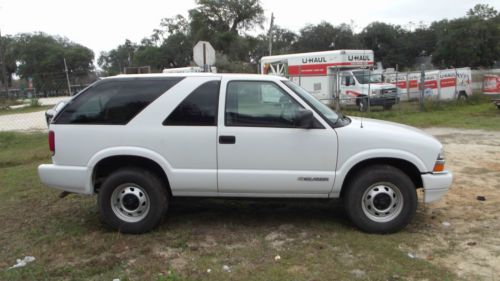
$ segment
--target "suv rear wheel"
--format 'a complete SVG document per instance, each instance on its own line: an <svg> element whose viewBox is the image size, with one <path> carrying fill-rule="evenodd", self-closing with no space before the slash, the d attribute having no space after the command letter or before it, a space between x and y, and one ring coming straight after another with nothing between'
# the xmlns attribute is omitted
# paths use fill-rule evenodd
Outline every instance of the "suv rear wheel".
<svg viewBox="0 0 500 281"><path fill-rule="evenodd" d="M399 231L403 228L410 222L416 211L417 203L417 198L415 185L405 173L395 167L387 165L378 165L365 168L358 173L346 188L347 188L344 198L345 209L352 222L363 231L371 233L391 233Z"/></svg>
<svg viewBox="0 0 500 281"><path fill-rule="evenodd" d="M101 186L98 196L98 204L101 220L111 227L123 233L139 234L150 231L161 223L166 213L168 206L168 195L165 183L156 175L145 170L137 168L125 168L115 171L105 179Z"/></svg>

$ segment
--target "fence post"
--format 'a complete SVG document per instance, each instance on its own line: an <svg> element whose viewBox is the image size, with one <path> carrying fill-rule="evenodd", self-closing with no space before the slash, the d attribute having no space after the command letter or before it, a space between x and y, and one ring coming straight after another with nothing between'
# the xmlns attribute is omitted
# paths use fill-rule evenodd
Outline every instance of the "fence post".
<svg viewBox="0 0 500 281"><path fill-rule="evenodd" d="M420 97L419 101L420 107L420 111L423 111L424 109L424 102L425 84L425 65L423 64L421 64L420 71L421 69L420 86Z"/></svg>
<svg viewBox="0 0 500 281"><path fill-rule="evenodd" d="M399 92L398 79L398 64L396 64L395 72L396 71L395 77L396 93L396 101L398 101L398 108L400 112L401 110L401 105Z"/></svg>
<svg viewBox="0 0 500 281"><path fill-rule="evenodd" d="M335 75L334 79L335 83L335 89L334 93L336 106L336 111L339 112L340 110L340 87L339 89L340 79L339 69L336 65L335 70Z"/></svg>
<svg viewBox="0 0 500 281"><path fill-rule="evenodd" d="M368 96L367 103L367 111L370 112L371 112L371 105L370 107L371 99L371 74L372 72L370 71L365 72L368 74L368 89L367 98ZM363 73L365 73L364 71Z"/></svg>

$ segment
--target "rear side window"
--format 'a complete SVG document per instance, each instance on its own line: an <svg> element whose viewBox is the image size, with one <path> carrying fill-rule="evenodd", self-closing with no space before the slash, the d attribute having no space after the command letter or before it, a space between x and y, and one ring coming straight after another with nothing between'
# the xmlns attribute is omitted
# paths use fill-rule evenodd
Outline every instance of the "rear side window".
<svg viewBox="0 0 500 281"><path fill-rule="evenodd" d="M220 81L211 81L203 84L197 88L184 99L164 121L162 125L173 126L217 126L217 115Z"/></svg>
<svg viewBox="0 0 500 281"><path fill-rule="evenodd" d="M183 78L166 78L162 79L125 79L106 81L98 84L77 96L72 102L65 107L63 112L58 115L54 123L57 124L105 124L122 125L126 124L148 105L165 92L181 80Z"/></svg>

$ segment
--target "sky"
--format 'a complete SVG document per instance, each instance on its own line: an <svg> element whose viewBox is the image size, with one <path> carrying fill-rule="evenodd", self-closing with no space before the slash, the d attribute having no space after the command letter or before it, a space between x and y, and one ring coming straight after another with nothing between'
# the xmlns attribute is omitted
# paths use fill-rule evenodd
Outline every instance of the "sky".
<svg viewBox="0 0 500 281"><path fill-rule="evenodd" d="M79 0L0 0L0 29L2 33L12 35L23 32L41 31L53 35L59 35L93 49L97 59L101 51L108 51L123 43L127 39L137 42L152 34L153 29L158 27L161 19L179 14L186 16L188 11L196 6L194 0L134 0ZM429 24L433 21L446 18L450 19L462 16L477 3L488 4L500 11L500 1L482 0L351 0L344 1L332 0L311 0L303 1L281 0L261 0L267 19L274 12L276 25L296 31L308 24L316 24L324 20L335 25L342 23L354 24L356 33L360 31L370 22L377 21L408 26L408 22ZM249 33L257 34L265 31L257 29ZM269 23L265 22L266 29Z"/></svg>

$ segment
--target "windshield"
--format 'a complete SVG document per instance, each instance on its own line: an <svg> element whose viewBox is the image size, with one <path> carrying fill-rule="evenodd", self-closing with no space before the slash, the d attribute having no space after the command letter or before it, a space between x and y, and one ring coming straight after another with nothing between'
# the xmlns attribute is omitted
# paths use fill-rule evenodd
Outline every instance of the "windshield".
<svg viewBox="0 0 500 281"><path fill-rule="evenodd" d="M369 71L353 71L353 73L357 80L360 84L375 83L381 83L382 81L382 75L380 74L375 74Z"/></svg>
<svg viewBox="0 0 500 281"><path fill-rule="evenodd" d="M282 81L285 85L298 95L307 102L318 111L325 117L333 124L337 122L338 118L339 118L336 112L334 111L329 107L317 99L305 90L293 82L289 81Z"/></svg>

